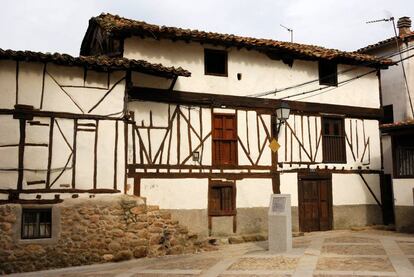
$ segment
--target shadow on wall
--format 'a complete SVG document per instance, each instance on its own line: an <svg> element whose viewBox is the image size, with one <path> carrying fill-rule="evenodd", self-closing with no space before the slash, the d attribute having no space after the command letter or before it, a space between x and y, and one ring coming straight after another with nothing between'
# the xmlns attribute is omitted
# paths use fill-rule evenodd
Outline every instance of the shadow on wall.
<svg viewBox="0 0 414 277"><path fill-rule="evenodd" d="M233 216L223 217L213 217L212 222L212 236L221 236L225 237L237 235L260 234L267 235L268 229L268 207L259 207L255 208L237 208L237 232L233 233ZM188 227L190 232L196 233L200 237L205 237L209 236L208 225L208 214L206 209L184 209L178 210L164 210L171 214L173 219ZM299 231L298 207L292 207L292 231L295 232Z"/></svg>
<svg viewBox="0 0 414 277"><path fill-rule="evenodd" d="M381 209L378 205L374 204L368 205L349 205L333 206L333 229L346 229L353 226L360 226L375 225L382 224L382 213Z"/></svg>

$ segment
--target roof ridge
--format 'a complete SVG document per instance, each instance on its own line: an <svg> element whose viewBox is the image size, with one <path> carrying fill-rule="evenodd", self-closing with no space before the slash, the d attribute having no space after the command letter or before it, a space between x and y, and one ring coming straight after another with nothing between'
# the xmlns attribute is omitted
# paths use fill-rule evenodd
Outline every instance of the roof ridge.
<svg viewBox="0 0 414 277"><path fill-rule="evenodd" d="M296 55L297 58L317 60L322 59L328 60L337 59L346 64L362 64L366 63L370 66L386 66L394 64L391 60L381 58L371 55L360 53L328 48L322 46L282 41L266 38L255 38L251 37L196 30L152 24L142 21L126 18L108 13L102 13L98 16L92 17L91 20L96 22L108 35L126 36L137 35L151 36L157 39L162 38L176 40L195 41L244 48L254 48L257 50L279 50Z"/></svg>
<svg viewBox="0 0 414 277"><path fill-rule="evenodd" d="M303 43L293 42L278 40L270 38L262 38L247 36L231 34L232 33L221 33L213 31L208 31L188 28L160 25L146 22L146 21L127 18L116 14L106 13L102 12L99 16L92 17L91 19L98 19L104 18L109 16L114 18L128 21L154 27L159 29L160 31L163 29L177 29L185 31L197 32L202 33L209 34L213 34L225 36L232 36L236 38L240 38L256 40L265 41L276 43L292 45L301 46L306 46L319 48L322 50L329 50L336 51L344 53L353 53L353 51L346 51L335 48L331 48L313 44L309 44Z"/></svg>

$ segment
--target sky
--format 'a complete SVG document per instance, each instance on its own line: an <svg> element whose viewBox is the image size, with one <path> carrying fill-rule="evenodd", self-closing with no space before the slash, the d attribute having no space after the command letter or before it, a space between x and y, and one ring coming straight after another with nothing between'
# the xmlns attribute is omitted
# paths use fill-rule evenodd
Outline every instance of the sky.
<svg viewBox="0 0 414 277"><path fill-rule="evenodd" d="M2 8L0 12L0 48L5 49L68 53L77 57L90 18L104 12L116 14L128 18L144 21L155 24L255 37L289 41L290 33L279 25L281 24L293 29L294 42L310 44L350 51L357 49L384 39L393 36L392 22L384 22L366 25L366 21L393 16L397 19L402 16L414 16L410 11L414 13L414 1L408 0L259 0L115 0L0 0Z"/></svg>

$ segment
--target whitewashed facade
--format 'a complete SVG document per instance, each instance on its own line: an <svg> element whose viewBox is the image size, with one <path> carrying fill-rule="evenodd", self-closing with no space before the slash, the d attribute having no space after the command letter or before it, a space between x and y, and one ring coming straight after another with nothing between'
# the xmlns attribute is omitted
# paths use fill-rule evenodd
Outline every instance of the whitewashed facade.
<svg viewBox="0 0 414 277"><path fill-rule="evenodd" d="M336 54L352 55L351 60L337 61L337 87L319 85L319 62L324 59L300 55L293 49L278 53L284 46L262 49L246 38L229 39L225 35L163 27L104 14L92 19L82 45L81 54L114 53L130 59L142 59L170 66L182 66L191 72L191 78L180 78L175 82L161 82L151 79L142 80L139 74L132 75L132 87L129 91L128 110L133 111L136 124L135 132L129 140L128 171L129 183L134 183L135 193L147 198L148 203L157 205L172 212L175 217L197 232L221 234L260 232L266 230L266 211L271 193L292 193L293 225L294 230L319 230L382 223L380 186L381 160L379 124L380 102L378 69L387 65L370 61L363 62L349 53ZM234 142L235 162L221 165L216 159L218 146L214 122L219 116L234 122ZM345 160L340 162L328 162L323 153L326 137L322 126L327 118L337 118L341 123ZM310 188L315 178L327 183L326 201L316 208L307 208L304 188ZM218 51L226 55L225 74L208 74L207 53ZM291 116L276 135L277 123L274 110L281 101L289 103L292 111ZM268 145L275 137L281 148L273 155ZM310 222L326 216L327 222L318 222L312 227ZM256 95L277 89L277 93L259 97ZM232 199L228 199L221 187L227 187ZM114 40L104 36L105 32L112 32ZM318 190L324 190L320 184L314 186ZM300 48L310 46L287 45ZM309 47L314 52L322 49ZM134 80L141 80L141 85L136 84ZM272 44L264 39L263 44Z"/></svg>
<svg viewBox="0 0 414 277"><path fill-rule="evenodd" d="M414 231L414 224L412 220L414 216L414 185L413 181L414 169L414 165L409 162L413 159L410 150L410 144L403 141L413 141L413 133L412 129L414 113L413 109L414 103L414 63L412 56L414 53L414 33L411 29L411 21L407 16L399 19L398 23L399 33L397 39L394 37L366 47L359 50L362 52L380 56L386 56L398 63L398 66L394 66L387 70L381 72L382 102L386 115L386 119L381 127L382 131L382 142L384 161L384 173L388 175L390 182L392 180L392 189L390 198L395 201L387 208L394 211L395 215L395 223L398 230L409 231ZM398 153L402 150L408 155L404 157ZM405 80L402 64L403 62L407 83ZM405 148L400 150L400 146ZM397 157L398 154L401 158Z"/></svg>
<svg viewBox="0 0 414 277"><path fill-rule="evenodd" d="M272 193L290 193L292 197L293 229L305 231L337 229L357 225L377 224L382 222L380 181L382 160L379 128L380 104L379 70L391 63L368 56L311 46L235 37L231 42L224 35L185 30L181 36L176 28L166 29L109 15L102 15L91 20L81 48L81 55L105 55L121 57L129 61L144 60L154 63L149 67L96 70L80 65L58 65L54 62L23 61L3 58L0 62L1 92L3 96L0 119L6 131L1 137L2 157L9 156L14 158L1 160L0 194L4 203L12 201L61 201L69 197L93 197L98 194L127 193L145 197L147 202L169 211L193 231L203 235L211 233L222 235L266 232L268 202ZM221 74L211 74L207 60L208 53L220 53L225 69ZM278 124L275 108L282 103L290 104L291 114L286 123ZM335 69L328 73L337 77L328 85L320 85L325 62ZM104 30L100 22L109 18L116 27L117 20L126 20L130 26ZM273 153L268 145L276 140L281 147ZM165 68L157 63L188 70ZM256 96L264 92L276 91L266 95Z"/></svg>

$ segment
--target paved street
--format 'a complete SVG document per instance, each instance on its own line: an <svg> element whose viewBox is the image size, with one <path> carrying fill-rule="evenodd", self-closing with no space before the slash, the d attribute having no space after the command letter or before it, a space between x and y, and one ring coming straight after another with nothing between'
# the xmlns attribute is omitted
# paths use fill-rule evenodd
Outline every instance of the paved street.
<svg viewBox="0 0 414 277"><path fill-rule="evenodd" d="M399 276L410 277L414 276L414 236L386 231L336 231L311 233L301 237L294 238L292 251L281 255L269 254L266 250L267 242L253 243L247 243L236 245L221 245L220 250L192 255L182 255L134 260L124 262L86 266L14 275L12 276L53 276L76 277L84 276L123 277L141 276L146 277L163 276L220 276L224 277L239 276L307 276L320 277L343 276Z"/></svg>

